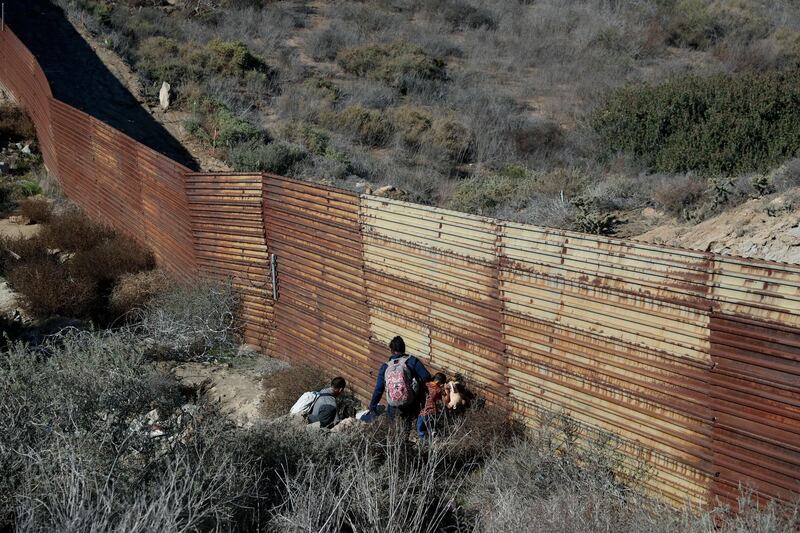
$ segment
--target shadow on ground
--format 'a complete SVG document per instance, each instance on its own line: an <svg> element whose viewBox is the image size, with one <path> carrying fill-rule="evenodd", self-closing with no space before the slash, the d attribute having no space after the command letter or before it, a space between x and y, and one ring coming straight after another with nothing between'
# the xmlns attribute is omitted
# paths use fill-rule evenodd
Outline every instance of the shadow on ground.
<svg viewBox="0 0 800 533"><path fill-rule="evenodd" d="M185 148L160 124L145 110L128 90L101 61L83 38L68 21L63 11L46 0L12 0L5 2L5 22L35 56L49 80L54 97L108 124L147 146L194 170L198 170L198 164Z"/></svg>

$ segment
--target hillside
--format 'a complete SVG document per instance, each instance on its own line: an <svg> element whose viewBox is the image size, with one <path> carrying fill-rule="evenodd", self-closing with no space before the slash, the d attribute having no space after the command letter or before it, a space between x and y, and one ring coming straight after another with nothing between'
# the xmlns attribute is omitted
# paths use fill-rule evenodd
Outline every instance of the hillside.
<svg viewBox="0 0 800 533"><path fill-rule="evenodd" d="M202 2L190 0L150 1L61 0L72 22L91 40L100 56L207 169L265 170L369 192L390 185L392 197L536 224L623 236L637 235L664 224L685 226L700 223L752 198L782 192L800 183L796 158L800 144L796 71L800 62L800 9L793 2L681 0L633 2L500 2L388 0L373 3L233 0ZM165 113L159 106L158 94L163 82L171 84L171 104Z"/></svg>

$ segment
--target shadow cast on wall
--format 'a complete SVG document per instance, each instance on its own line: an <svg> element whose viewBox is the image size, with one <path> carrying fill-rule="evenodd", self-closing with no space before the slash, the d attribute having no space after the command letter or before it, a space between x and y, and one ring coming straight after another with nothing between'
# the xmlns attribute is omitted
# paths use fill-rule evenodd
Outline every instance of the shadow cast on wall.
<svg viewBox="0 0 800 533"><path fill-rule="evenodd" d="M184 147L158 122L146 111L128 90L103 63L89 45L70 23L62 9L46 0L13 0L5 2L5 22L36 58L50 83L53 97L92 116L156 151L193 170L199 169L198 163Z"/></svg>

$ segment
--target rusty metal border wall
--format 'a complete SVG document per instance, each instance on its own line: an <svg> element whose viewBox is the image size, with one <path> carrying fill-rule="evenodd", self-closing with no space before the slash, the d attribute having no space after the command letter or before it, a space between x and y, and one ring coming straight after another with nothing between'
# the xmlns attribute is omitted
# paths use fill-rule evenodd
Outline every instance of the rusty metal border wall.
<svg viewBox="0 0 800 533"><path fill-rule="evenodd" d="M466 374L490 399L531 422L545 410L566 410L586 431L605 430L618 435L629 458L652 466L651 488L676 503L735 503L740 485L755 487L765 495L790 500L800 496L800 266L750 260L511 223L373 197L271 175L224 173L193 173L99 121L54 99L37 61L8 28L0 34L0 81L31 114L47 167L62 183L67 194L91 215L151 245L162 265L186 276L201 275L231 278L241 293L246 339L270 354L344 374L362 396L369 394L390 337L403 334L411 351L432 368ZM277 284L272 283L271 257L275 257Z"/></svg>

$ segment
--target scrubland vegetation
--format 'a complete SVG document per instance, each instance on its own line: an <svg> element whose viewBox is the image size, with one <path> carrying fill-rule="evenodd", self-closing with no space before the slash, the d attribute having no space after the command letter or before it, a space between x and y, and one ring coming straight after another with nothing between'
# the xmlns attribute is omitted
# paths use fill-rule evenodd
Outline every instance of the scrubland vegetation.
<svg viewBox="0 0 800 533"><path fill-rule="evenodd" d="M179 108L191 114L184 129L237 169L270 171L362 190L386 184L396 186L401 198L476 213L600 233L626 232L625 221L647 206L687 221L699 221L743 201L800 184L797 77L800 60L800 10L793 1L737 0L553 1L401 0L312 2L308 1L206 0L151 1L59 0L74 21L85 26L129 62L141 78L145 97L154 103L162 80L173 84Z"/></svg>

